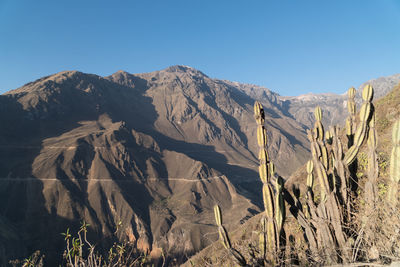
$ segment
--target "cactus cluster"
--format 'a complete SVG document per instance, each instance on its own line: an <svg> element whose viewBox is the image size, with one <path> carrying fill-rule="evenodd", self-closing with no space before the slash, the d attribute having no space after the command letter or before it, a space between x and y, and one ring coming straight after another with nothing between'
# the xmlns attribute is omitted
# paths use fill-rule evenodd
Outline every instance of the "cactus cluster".
<svg viewBox="0 0 400 267"><path fill-rule="evenodd" d="M301 200L297 199L298 207L296 214L296 218L303 229L311 254L315 255L323 253L324 259L328 262L350 262L352 256L349 252L350 235L347 228L353 218L353 208L351 200L355 193L351 183L356 175L352 166L361 147L367 136L370 152L370 177L371 184L378 175L371 171L377 169L373 166L376 162L376 135L374 115L374 109L372 104L373 88L368 84L364 89L362 95L364 101L361 107L358 124L356 126L355 88L350 88L348 92L348 104L349 116L346 123L347 151L344 150L340 137L340 131L338 127L332 127L325 132L322 122L322 110L317 106L314 113L315 119L314 129L307 132L311 147L312 158L307 164L307 189L305 203L301 204ZM314 199L314 172L319 186L319 202Z"/></svg>
<svg viewBox="0 0 400 267"><path fill-rule="evenodd" d="M274 164L270 161L267 149L267 131L264 125L265 121L265 115L262 105L257 101L254 106L254 112L257 125L257 141L259 148L259 174L262 185L262 193L265 212L261 220L261 229L259 239L259 247L264 259L264 263L277 263L278 258L285 254L282 240L286 208L284 203L289 203L289 209L303 230L308 246L308 252L309 260L323 259L324 263L347 263L355 260L358 252L352 253L355 243L359 242L360 238L354 241L354 231L349 230L354 219L355 207L352 200L358 195L356 176L357 166L357 156L363 143L367 140L368 152L368 178L365 185L365 208L366 214L374 209L376 200L376 184L378 176L377 145L377 133L375 127L375 111L372 103L373 93L373 88L368 84L362 91L363 102L359 114L359 119L356 124L356 117L355 88L349 88L347 106L349 113L346 124L347 147L344 146L340 137L341 133L340 129L335 126L325 131L322 122L322 111L320 107L316 107L314 128L306 132L311 145L312 158L306 164L307 177L304 198L295 193L294 198L285 187L283 178L275 174ZM400 180L400 119L394 125L392 134L393 146L390 162L390 183L387 199L394 208L397 204L398 184ZM219 207L215 207L216 219L221 239L226 249L230 250L237 263L241 263L243 258L237 251L232 249L230 242L222 223ZM299 190L295 188L293 192Z"/></svg>

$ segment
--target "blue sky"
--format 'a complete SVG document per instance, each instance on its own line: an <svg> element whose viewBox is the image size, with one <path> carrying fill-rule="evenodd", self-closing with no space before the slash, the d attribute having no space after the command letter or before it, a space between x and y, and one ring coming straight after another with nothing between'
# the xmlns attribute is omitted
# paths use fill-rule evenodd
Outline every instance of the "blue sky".
<svg viewBox="0 0 400 267"><path fill-rule="evenodd" d="M357 86L372 78L400 73L400 0L374 0L312 1L222 0L148 0L80 1L0 0L0 93L13 89L38 78L64 70L76 70L105 76L122 69L131 73L149 72L178 64L189 65L202 71L211 77L261 85L284 95L297 95L310 92L332 92L341 93L351 86Z"/></svg>

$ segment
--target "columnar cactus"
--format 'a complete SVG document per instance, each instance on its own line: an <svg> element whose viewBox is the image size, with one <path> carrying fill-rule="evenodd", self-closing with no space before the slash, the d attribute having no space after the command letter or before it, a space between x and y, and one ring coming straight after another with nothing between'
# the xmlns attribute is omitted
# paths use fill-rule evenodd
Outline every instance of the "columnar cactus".
<svg viewBox="0 0 400 267"><path fill-rule="evenodd" d="M316 122L315 120L314 128L315 134L317 140L321 140L321 142L324 138L324 129L321 121L322 119L322 111L320 107L318 106L317 106L314 112Z"/></svg>
<svg viewBox="0 0 400 267"><path fill-rule="evenodd" d="M231 246L231 243L228 235L226 230L222 224L222 217L219 205L215 205L214 208L215 219L218 227L219 236L222 244L229 252L232 257L236 262L238 264L241 266L246 266L246 261L242 255L235 249Z"/></svg>
<svg viewBox="0 0 400 267"><path fill-rule="evenodd" d="M379 174L379 170L377 156L376 152L377 146L377 133L375 127L375 115L373 112L371 119L369 123L369 127L367 143L368 145L368 179L365 185L365 191L364 196L365 194L366 207L369 209L373 208L376 198L376 182Z"/></svg>
<svg viewBox="0 0 400 267"><path fill-rule="evenodd" d="M261 221L262 229L260 239L260 249L265 253L266 249L269 252L268 257L270 261L273 261L273 257L279 247L280 234L282 230L284 219L285 221L285 207L282 194L283 184L283 180L281 177L275 178L275 168L273 163L269 162L269 158L267 150L267 132L264 126L265 120L265 114L262 105L257 101L254 106L254 114L257 124L257 138L259 149L259 159L260 163L259 168L259 176L263 184L262 191L265 214ZM275 196L271 184L271 180L272 178L276 179L275 188Z"/></svg>
<svg viewBox="0 0 400 267"><path fill-rule="evenodd" d="M322 202L323 201L325 201L328 194L329 194L330 190L329 182L325 167L323 163L325 160L322 151L327 149L326 148L322 142L318 142L316 137L313 132L309 131L308 132L308 138L311 144L311 150L313 158L313 162L314 168L316 171L320 187L321 192L320 193ZM321 145L323 145L322 149L321 150ZM327 158L326 161L327 163Z"/></svg>
<svg viewBox="0 0 400 267"><path fill-rule="evenodd" d="M367 133L369 120L372 113L371 110L371 101L373 97L373 89L370 85L366 85L363 90L362 95L364 102L361 108L359 116L360 124L355 132L354 137L353 144L348 150L345 155L344 162L345 164L350 165L354 161L363 142Z"/></svg>
<svg viewBox="0 0 400 267"><path fill-rule="evenodd" d="M349 179L350 173L348 166L353 162L368 132L369 123L373 131L375 122L370 122L373 111L372 101L373 91L371 86L365 86L363 93L364 103L361 108L360 117L360 123L354 132L355 101L354 101L355 89L349 89L349 103L348 107L350 115L347 124L347 134L350 146L345 155L343 152L342 144L338 136L338 129L334 127L325 133L326 137L324 138L323 126L321 122L322 118L322 112L319 106L315 110L315 123L314 130L307 132L311 144L312 164L308 163L307 170L307 208L306 212L312 222L315 229L318 244L325 252L325 257L335 261L338 253L343 262L348 262L351 257L348 250L347 237L345 224L350 221L352 216L349 191L353 189L350 185ZM321 199L320 203L314 203L312 196L312 171L315 170L319 183ZM371 143L374 137L373 132L371 132Z"/></svg>
<svg viewBox="0 0 400 267"><path fill-rule="evenodd" d="M218 227L218 230L221 241L224 247L228 249L231 248L231 243L229 238L225 229L222 225L222 218L220 208L218 205L215 205L214 208L214 212L216 223Z"/></svg>
<svg viewBox="0 0 400 267"><path fill-rule="evenodd" d="M267 142L267 133L265 127L264 128L265 118L264 111L261 104L257 101L254 106L254 114L257 124L257 139L258 145L260 148L258 157L260 162L259 168L259 172L260 178L263 183L265 183L269 182L270 178L269 162L269 158L268 153L266 148Z"/></svg>
<svg viewBox="0 0 400 267"><path fill-rule="evenodd" d="M343 146L341 141L339 138L339 129L336 127L332 127L331 131L333 135L332 144L333 157L332 161L334 162L334 167L337 178L341 183L335 183L336 191L338 189L337 194L341 200L342 203L348 203L348 183L349 185L348 176L348 170L342 159L343 159L344 155L343 150Z"/></svg>
<svg viewBox="0 0 400 267"><path fill-rule="evenodd" d="M316 121L314 127L314 136L319 146L320 152L321 153L319 157L323 164L326 170L328 167L328 152L326 147L324 143L323 144L324 138L324 128L322 124L322 112L321 107L317 106L314 112Z"/></svg>
<svg viewBox="0 0 400 267"><path fill-rule="evenodd" d="M392 134L392 138L393 146L391 154L390 163L390 182L388 195L388 199L392 206L395 207L397 203L398 195L397 197L398 191L398 183L400 179L400 119L395 122L395 123L393 127Z"/></svg>
<svg viewBox="0 0 400 267"><path fill-rule="evenodd" d="M353 87L348 90L348 99L347 106L349 114L349 116L346 121L346 132L348 140L348 148L352 146L353 144L354 133L355 125L355 118L356 112L355 95L356 91Z"/></svg>
<svg viewBox="0 0 400 267"><path fill-rule="evenodd" d="M308 190L312 190L314 182L313 171L313 161L311 160L310 159L307 163L307 186Z"/></svg>
<svg viewBox="0 0 400 267"><path fill-rule="evenodd" d="M283 223L285 218L285 213L286 213L284 200L282 195L284 184L283 178L279 176L276 180L275 187L276 188L275 193L275 202L276 208L275 217L277 229L277 234L279 235L283 227Z"/></svg>

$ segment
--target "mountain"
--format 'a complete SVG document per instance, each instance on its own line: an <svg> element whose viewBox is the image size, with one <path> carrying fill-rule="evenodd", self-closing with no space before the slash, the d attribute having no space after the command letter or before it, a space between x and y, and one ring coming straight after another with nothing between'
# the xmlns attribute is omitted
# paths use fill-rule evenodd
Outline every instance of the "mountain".
<svg viewBox="0 0 400 267"><path fill-rule="evenodd" d="M342 125L347 117L347 94L341 94L343 95L329 93L317 94L310 93L308 94L292 97L282 96L278 96L280 105L285 114L294 118L308 129L312 128L314 123L314 115L313 115L315 107L319 105L323 108L324 113L323 120L324 125L328 126L331 125ZM400 81L400 74L393 75L370 80L360 85L357 90L356 97L356 102L359 109L361 102L361 94L362 90L366 84L371 84L375 91L374 99L378 99L384 96L392 90Z"/></svg>
<svg viewBox="0 0 400 267"><path fill-rule="evenodd" d="M184 66L173 66L160 71L135 75L121 71L105 77L73 71L67 71L44 77L0 96L0 253L3 265L8 259L27 256L38 249L45 253L48 263L55 264L60 261L64 243L61 233L69 227L76 232L82 218L90 224L89 237L101 247L111 243L116 228L121 222L122 230L117 233L119 239L136 243L141 249L156 252L162 248L170 257L180 257L193 254L212 242L206 235L215 231L213 224L213 205L217 203L229 214L226 219L232 223L226 226L231 229L257 212L260 201L260 186L257 171L255 124L252 114L254 99L244 92L254 87L210 78L198 70ZM304 163L304 155L308 153L304 128L292 118L285 115L273 100L263 99L266 109L270 154L281 174L288 174Z"/></svg>
<svg viewBox="0 0 400 267"><path fill-rule="evenodd" d="M49 264L60 262L64 243L61 233L69 227L75 232L83 218L90 224L89 238L100 247L106 247L113 242L115 229L121 223L118 239L134 242L142 249L157 254L162 249L169 257L178 257L179 262L211 243L215 238L213 207L217 202L223 210L227 229L233 229L258 212L261 201L261 189L257 171L256 124L253 117L254 100L260 100L265 108L270 158L276 163L278 174L287 177L308 159L308 143L304 129L311 123L309 115L320 100L324 98L332 116L341 120L344 96L332 95L302 96L295 98L282 97L266 88L211 78L198 70L185 66L173 66L160 71L138 74L119 71L107 77L73 71L67 71L44 77L0 96L0 256L3 266L9 258L26 257L39 248L44 253ZM376 84L382 84L382 92L400 76L376 80Z"/></svg>

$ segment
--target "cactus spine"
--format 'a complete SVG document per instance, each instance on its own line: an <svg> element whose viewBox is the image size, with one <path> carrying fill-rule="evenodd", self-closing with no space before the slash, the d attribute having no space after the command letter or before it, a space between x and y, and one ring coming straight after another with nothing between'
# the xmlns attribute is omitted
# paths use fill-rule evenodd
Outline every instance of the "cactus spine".
<svg viewBox="0 0 400 267"><path fill-rule="evenodd" d="M390 204L394 207L396 206L398 197L397 195L398 191L398 183L400 179L400 119L395 122L395 123L393 127L392 134L392 138L393 146L391 154L390 163L390 183L388 195L388 199Z"/></svg>

